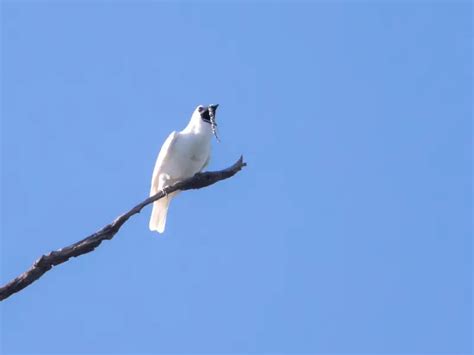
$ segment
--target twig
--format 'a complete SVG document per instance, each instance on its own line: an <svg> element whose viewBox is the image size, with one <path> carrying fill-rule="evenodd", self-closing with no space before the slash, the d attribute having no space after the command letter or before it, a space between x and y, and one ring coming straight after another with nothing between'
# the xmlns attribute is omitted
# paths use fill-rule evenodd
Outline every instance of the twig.
<svg viewBox="0 0 474 355"><path fill-rule="evenodd" d="M51 252L42 256L26 271L2 287L0 289L0 301L5 299L28 286L32 283L37 280L54 266L61 264L67 261L72 257L76 257L90 252L100 245L102 241L112 239L126 221L132 216L139 213L146 206L177 190L182 190L199 189L213 184L219 181L232 177L246 165L243 161L243 156L230 167L220 171L199 173L192 177L169 186L140 203L127 212L121 215L112 222L93 234L80 241L66 247Z"/></svg>

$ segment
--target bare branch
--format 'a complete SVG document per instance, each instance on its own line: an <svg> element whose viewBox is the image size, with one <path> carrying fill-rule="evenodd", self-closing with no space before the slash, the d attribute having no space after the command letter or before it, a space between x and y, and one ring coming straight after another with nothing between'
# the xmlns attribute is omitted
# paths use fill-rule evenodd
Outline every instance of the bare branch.
<svg viewBox="0 0 474 355"><path fill-rule="evenodd" d="M140 203L127 212L121 215L112 222L93 234L80 241L66 247L51 252L40 257L28 270L0 288L0 301L5 299L28 286L32 283L37 280L54 266L61 264L67 261L72 257L76 257L90 252L100 245L102 241L112 239L126 221L132 216L139 213L146 206L162 198L167 194L180 190L199 189L213 184L219 181L232 177L246 165L243 161L243 156L230 167L220 171L199 173L188 179L176 183L168 187Z"/></svg>

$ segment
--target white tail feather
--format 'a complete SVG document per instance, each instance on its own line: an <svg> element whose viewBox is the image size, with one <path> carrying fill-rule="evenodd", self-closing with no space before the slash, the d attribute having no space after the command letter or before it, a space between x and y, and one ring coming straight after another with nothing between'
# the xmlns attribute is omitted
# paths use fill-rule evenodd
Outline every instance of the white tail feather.
<svg viewBox="0 0 474 355"><path fill-rule="evenodd" d="M165 229L166 222L169 205L172 199L177 193L175 192L168 195L153 203L153 207L151 216L149 224L149 229L152 231L156 231L159 233L163 233Z"/></svg>

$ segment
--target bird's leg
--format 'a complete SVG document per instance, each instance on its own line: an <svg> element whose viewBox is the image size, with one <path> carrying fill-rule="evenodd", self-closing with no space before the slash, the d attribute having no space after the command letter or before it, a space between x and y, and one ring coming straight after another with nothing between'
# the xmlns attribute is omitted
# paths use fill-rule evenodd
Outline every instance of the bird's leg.
<svg viewBox="0 0 474 355"><path fill-rule="evenodd" d="M165 197L166 195L166 198L168 198L168 194L165 189L166 188L162 188L160 191L162 192Z"/></svg>
<svg viewBox="0 0 474 355"><path fill-rule="evenodd" d="M159 177L159 186L163 186L162 187L160 190L166 198L168 198L168 194L165 188L170 185L171 178L169 174L162 173Z"/></svg>

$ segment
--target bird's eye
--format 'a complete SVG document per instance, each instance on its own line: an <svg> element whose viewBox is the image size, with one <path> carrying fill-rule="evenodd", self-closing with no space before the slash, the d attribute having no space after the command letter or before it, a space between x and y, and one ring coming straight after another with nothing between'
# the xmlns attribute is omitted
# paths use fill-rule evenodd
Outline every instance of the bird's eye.
<svg viewBox="0 0 474 355"><path fill-rule="evenodd" d="M198 107L198 112L201 112L205 109L201 106Z"/></svg>

